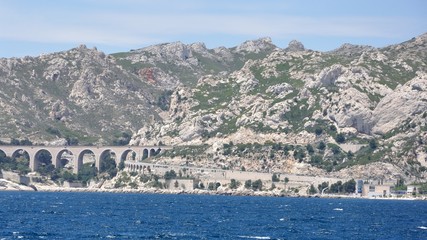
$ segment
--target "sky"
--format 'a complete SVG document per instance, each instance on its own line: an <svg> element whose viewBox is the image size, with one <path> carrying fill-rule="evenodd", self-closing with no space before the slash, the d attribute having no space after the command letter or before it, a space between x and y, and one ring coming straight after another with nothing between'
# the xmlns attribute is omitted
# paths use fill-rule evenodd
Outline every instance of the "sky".
<svg viewBox="0 0 427 240"><path fill-rule="evenodd" d="M123 52L156 44L180 41L187 44L201 41L209 48L237 46L247 40L252 40L264 37L271 37L273 43L280 47L286 47L291 40L297 40L303 43L306 48L321 51L333 50L345 43L367 45L381 47L402 42L427 32L427 1L422 0L276 0L61 0L0 0L0 57L15 57L32 56L71 49L82 44L108 53Z"/></svg>

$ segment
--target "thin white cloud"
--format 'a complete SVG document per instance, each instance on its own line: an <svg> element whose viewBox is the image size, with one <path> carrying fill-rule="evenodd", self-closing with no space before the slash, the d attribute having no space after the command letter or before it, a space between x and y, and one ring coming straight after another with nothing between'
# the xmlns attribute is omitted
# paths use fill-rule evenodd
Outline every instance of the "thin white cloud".
<svg viewBox="0 0 427 240"><path fill-rule="evenodd" d="M29 40L39 42L83 42L124 45L129 44L137 44L143 42L152 42L163 37L170 38L174 35L191 34L218 34L279 37L289 35L335 36L346 37L386 37L393 38L400 34L393 26L406 24L394 19L338 18L322 18L322 19L302 17L261 16L257 18L225 15L213 15L169 16L150 15L140 16L118 15L112 16L93 16L96 21L89 18L86 23L78 22L74 25L61 23L37 21L27 24L18 24L1 27L0 37L13 40Z"/></svg>
<svg viewBox="0 0 427 240"><path fill-rule="evenodd" d="M52 43L88 43L120 46L159 43L179 38L176 36L189 35L196 36L201 35L260 36L269 36L275 38L282 38L286 36L324 36L378 38L394 38L404 35L410 26L416 25L417 21L409 18L381 17L368 17L322 16L312 17L281 14L275 11L265 13L256 10L271 8L264 4L251 1L252 4L244 6L231 2L225 8L229 12L223 13L214 9L220 7L212 2L188 1L167 1L163 0L159 2L145 1L125 0L124 5L136 5L137 9L127 12L114 11L110 9L97 9L89 11L73 12L67 12L66 9L54 8L42 9L43 11L14 12L9 8L3 8L0 12L0 39ZM276 1L274 7L285 9L287 7L281 1ZM104 1L96 0L87 0L88 3L104 3ZM108 0L107 4L118 4L117 1ZM169 4L165 11L162 11L162 4ZM149 13L151 9L154 13Z"/></svg>
<svg viewBox="0 0 427 240"><path fill-rule="evenodd" d="M305 35L322 36L363 37L397 37L400 33L395 29L405 29L403 27L411 24L407 19L387 18L377 18L355 17L351 18L343 17L318 18L291 16L266 15L248 16L239 16L219 14L215 15L188 14L186 15L148 15L111 14L107 15L93 15L88 17L87 22L98 22L104 31L119 29L129 37L137 35L162 35L187 34L233 34L273 36L305 34Z"/></svg>

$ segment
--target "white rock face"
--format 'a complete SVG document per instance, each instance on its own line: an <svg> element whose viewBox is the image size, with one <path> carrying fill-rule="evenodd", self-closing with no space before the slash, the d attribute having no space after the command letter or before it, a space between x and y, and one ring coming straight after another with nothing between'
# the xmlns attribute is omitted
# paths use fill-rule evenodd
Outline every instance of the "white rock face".
<svg viewBox="0 0 427 240"><path fill-rule="evenodd" d="M52 106L50 111L49 116L54 120L66 121L67 119L71 114L71 113L70 109L66 106L64 102L62 101L57 100Z"/></svg>
<svg viewBox="0 0 427 240"><path fill-rule="evenodd" d="M49 142L45 142L45 145L50 146L66 146L67 144L67 140L63 138L60 138Z"/></svg>
<svg viewBox="0 0 427 240"><path fill-rule="evenodd" d="M154 60L160 61L163 59L174 59L179 58L177 59L185 60L192 57L192 54L190 49L184 44L180 42L175 42L171 43L159 45L156 45L144 48L142 50L154 53L157 55L155 59L151 59Z"/></svg>
<svg viewBox="0 0 427 240"><path fill-rule="evenodd" d="M255 77L250 69L250 68L253 64L253 62L252 61L248 61L242 69L231 74L232 78L236 79L236 83L240 84L240 92L241 94L245 94L251 91L256 88L256 87L259 83L259 80L255 78Z"/></svg>
<svg viewBox="0 0 427 240"><path fill-rule="evenodd" d="M316 80L320 85L321 86L329 86L334 85L337 80L341 75L344 71L343 66L339 65L340 64L336 64L334 65L326 68L321 71L318 76Z"/></svg>
<svg viewBox="0 0 427 240"><path fill-rule="evenodd" d="M266 93L271 93L275 95L279 98L283 98L284 97L289 93L293 91L293 87L290 85L286 83L282 83L280 84L274 85L267 88Z"/></svg>
<svg viewBox="0 0 427 240"><path fill-rule="evenodd" d="M397 88L393 93L389 94L382 99L381 100L373 112L374 124L372 131L375 133L385 133L397 127L410 117L412 116L421 114L427 110L427 76L425 73L404 84L403 86ZM393 108L393 112L389 110Z"/></svg>
<svg viewBox="0 0 427 240"><path fill-rule="evenodd" d="M341 94L337 96L332 98L333 105L328 109L329 117L336 121L339 127L345 128L346 127L352 127L363 133L369 133L371 128L372 110L369 108L372 104L366 94L359 91L354 88L347 88L349 89L342 90Z"/></svg>
<svg viewBox="0 0 427 240"><path fill-rule="evenodd" d="M212 50L214 51L214 52L220 56L221 56L221 59L225 60L227 62L231 62L234 57L233 53L227 48L223 47L219 47Z"/></svg>

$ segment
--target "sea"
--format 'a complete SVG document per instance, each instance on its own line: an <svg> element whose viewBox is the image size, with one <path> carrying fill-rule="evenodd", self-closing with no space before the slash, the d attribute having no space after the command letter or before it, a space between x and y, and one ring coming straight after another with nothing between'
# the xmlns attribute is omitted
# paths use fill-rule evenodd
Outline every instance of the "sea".
<svg viewBox="0 0 427 240"><path fill-rule="evenodd" d="M241 196L193 195L95 193L57 192L24 192L0 191L0 239L349 239L427 239L427 201L348 199L269 197Z"/></svg>

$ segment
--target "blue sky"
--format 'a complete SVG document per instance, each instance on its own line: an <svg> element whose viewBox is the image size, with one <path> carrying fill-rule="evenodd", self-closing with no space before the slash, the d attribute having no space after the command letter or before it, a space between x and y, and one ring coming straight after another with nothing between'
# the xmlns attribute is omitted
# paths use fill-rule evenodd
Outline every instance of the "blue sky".
<svg viewBox="0 0 427 240"><path fill-rule="evenodd" d="M9 57L36 56L40 54L66 50L85 43L89 48L94 46L107 53L121 52L161 43L179 41L186 43L203 42L210 48L222 46L231 47L236 46L245 41L269 36L278 47L286 47L289 42L294 39L301 41L306 47L314 50L325 51L334 49L345 43L361 44L381 47L406 41L427 31L427 0L361 0L357 1L335 0L297 0L293 1L277 0L103 0L1 0L0 5L0 57Z"/></svg>

